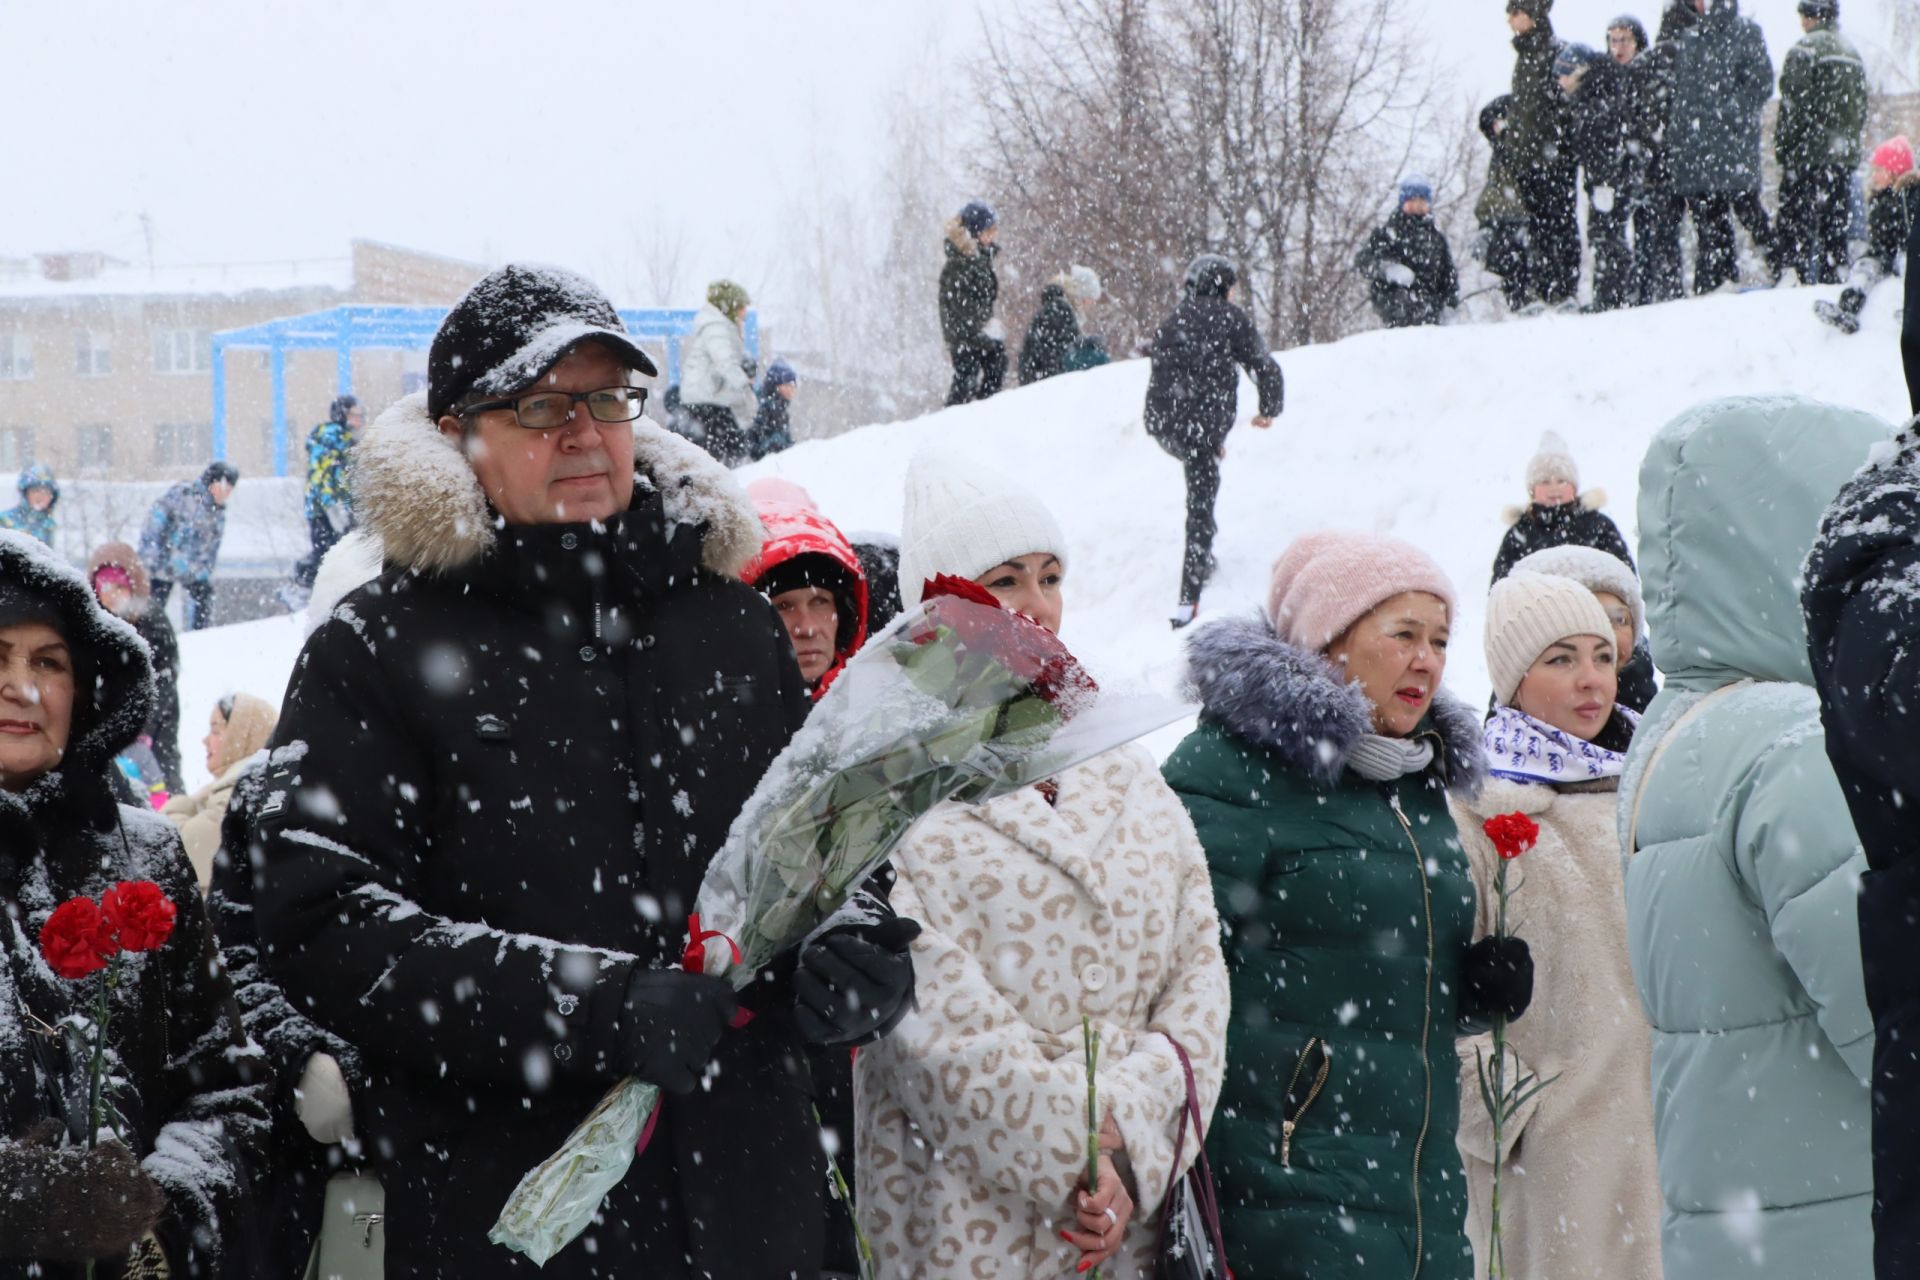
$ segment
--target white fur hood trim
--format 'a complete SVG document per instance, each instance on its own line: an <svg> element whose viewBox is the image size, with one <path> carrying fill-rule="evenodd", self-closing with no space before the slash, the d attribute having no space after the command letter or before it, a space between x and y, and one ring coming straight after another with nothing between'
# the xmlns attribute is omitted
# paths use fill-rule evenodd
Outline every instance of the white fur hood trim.
<svg viewBox="0 0 1920 1280"><path fill-rule="evenodd" d="M1589 511L1599 511L1605 506L1607 499L1605 489L1595 488L1580 494L1577 500L1582 509ZM1531 507L1524 505L1515 505L1503 508L1502 517L1505 524L1511 526L1517 523Z"/></svg>
<svg viewBox="0 0 1920 1280"><path fill-rule="evenodd" d="M485 554L493 545L495 518L465 456L426 414L424 391L402 398L380 415L354 451L352 486L355 510L371 534L383 546L386 563L425 573L442 573L469 565ZM677 524L705 524L702 564L711 572L733 577L758 554L765 532L745 491L730 471L700 448L643 417L633 424L637 480L661 492L666 516Z"/></svg>

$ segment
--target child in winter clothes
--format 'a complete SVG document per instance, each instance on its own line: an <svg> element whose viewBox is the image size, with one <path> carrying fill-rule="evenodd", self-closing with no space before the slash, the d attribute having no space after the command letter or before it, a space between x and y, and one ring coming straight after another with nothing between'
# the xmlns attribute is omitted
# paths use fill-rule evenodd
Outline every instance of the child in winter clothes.
<svg viewBox="0 0 1920 1280"><path fill-rule="evenodd" d="M1514 565L1513 572L1529 572L1573 579L1592 591L1609 617L1613 629L1618 676L1618 704L1636 713L1643 712L1658 690L1649 645L1644 629L1644 603L1639 580L1631 565L1610 553L1576 543L1531 552Z"/></svg>
<svg viewBox="0 0 1920 1280"><path fill-rule="evenodd" d="M940 274L938 304L942 332L955 372L946 403L951 406L991 397L1002 388L1007 364L1005 341L990 332L999 286L993 263L997 254L997 215L984 201L971 201L946 225L945 262Z"/></svg>
<svg viewBox="0 0 1920 1280"><path fill-rule="evenodd" d="M751 432L750 449L752 459L756 461L791 447L793 443L790 405L798 391L799 379L792 365L784 359L775 359L768 367L758 393L758 408Z"/></svg>
<svg viewBox="0 0 1920 1280"><path fill-rule="evenodd" d="M132 627L149 648L156 681L153 708L142 735L149 740L170 792L184 790L179 743L179 649L176 633L164 610L152 604L150 577L133 546L113 541L97 547L88 559L88 579L101 606Z"/></svg>
<svg viewBox="0 0 1920 1280"><path fill-rule="evenodd" d="M1147 1280L1157 1274L1163 1201L1194 1155L1191 1139L1177 1165L1173 1145L1187 1093L1175 1041L1191 1060L1203 1118L1211 1115L1223 1074L1229 994L1206 861L1186 815L1145 751L1129 745L1068 770L1054 782L980 805L945 804L916 826L894 855L893 908L925 925L913 948L918 1005L888 1038L861 1050L855 1069L860 1124L858 1214L877 1255L878 1274L899 1280L991 1275L1006 1280L1048 1280L1096 1265L1116 1280ZM921 456L909 470L900 562L910 604L936 572L968 577L1050 630L1060 626L1069 549L1052 514L1035 494L1003 475L955 459ZM1098 1180L1087 1188L1087 1082L1081 1032L1083 1016L1100 1028L1102 1050L1096 1076L1102 1115Z"/></svg>
<svg viewBox="0 0 1920 1280"><path fill-rule="evenodd" d="M1081 312L1102 297L1102 286L1098 275L1091 268L1077 265L1051 280L1042 291L1040 303L1028 328L1019 363L1019 377L1023 385L1060 374L1106 362L1103 349L1094 360L1088 345L1099 341L1082 335Z"/></svg>
<svg viewBox="0 0 1920 1280"><path fill-rule="evenodd" d="M1492 152L1482 193L1474 208L1479 228L1472 255L1492 274L1500 279L1502 294L1510 311L1519 311L1528 303L1528 224L1526 207L1510 167L1512 163L1505 138L1511 95L1501 95L1481 109L1478 125Z"/></svg>
<svg viewBox="0 0 1920 1280"><path fill-rule="evenodd" d="M1592 310L1609 310L1628 305L1634 300L1634 258L1627 236L1633 211L1632 195L1639 184L1638 166L1628 141L1633 126L1631 84L1627 69L1611 58L1581 43L1566 45L1556 56L1554 71L1570 109L1568 140L1582 170L1588 200L1587 237L1594 254Z"/></svg>
<svg viewBox="0 0 1920 1280"><path fill-rule="evenodd" d="M44 464L32 464L20 473L18 484L20 500L16 506L0 513L0 528L22 532L51 547L57 525L53 512L61 494L52 470Z"/></svg>
<svg viewBox="0 0 1920 1280"><path fill-rule="evenodd" d="M211 462L197 480L181 482L168 489L151 509L140 543L140 555L150 574L154 606L164 610L175 582L182 583L187 593L185 620L188 631L201 629L211 624L213 593L211 579L224 535L227 504L239 479L239 469L226 461Z"/></svg>
<svg viewBox="0 0 1920 1280"><path fill-rule="evenodd" d="M1578 468L1563 437L1551 430L1543 433L1535 455L1529 461L1526 476L1529 506L1509 508L1504 514L1510 526L1496 555L1492 577L1495 582L1506 575L1521 558L1541 548L1571 544L1587 545L1603 550L1632 566L1632 556L1616 524L1601 510L1606 498L1601 489L1580 493Z"/></svg>
<svg viewBox="0 0 1920 1280"><path fill-rule="evenodd" d="M1447 241L1435 225L1431 213L1433 188L1426 178L1412 174L1398 185L1398 207L1383 226L1376 229L1356 255L1355 268L1370 281L1370 302L1384 325L1391 328L1441 323L1460 302L1457 276Z"/></svg>
<svg viewBox="0 0 1920 1280"><path fill-rule="evenodd" d="M1880 144L1872 153L1868 177L1868 245L1865 254L1853 263L1838 303L1820 300L1813 305L1818 317L1849 335L1859 332L1859 318L1875 285L1898 272L1899 262L1920 211L1920 171L1916 171L1912 145L1905 136L1896 136Z"/></svg>
<svg viewBox="0 0 1920 1280"><path fill-rule="evenodd" d="M1552 1081L1505 1123L1498 1152L1480 1090L1481 1072L1494 1061L1490 1035L1459 1041L1461 1121L1458 1144L1468 1174L1469 1224L1480 1274L1488 1274L1491 1182L1496 1158L1503 1166L1502 1251L1509 1274L1601 1280L1660 1280L1660 1198L1652 1128L1649 1030L1638 1006L1626 940L1626 913L1615 812L1620 775L1638 716L1617 706L1614 629L1592 590L1572 579L1517 570L1494 586L1488 602L1484 649L1498 707L1483 732L1491 778L1479 796L1451 802L1473 875L1477 937L1492 933L1499 907L1496 879L1502 861L1483 825L1496 815L1523 812L1540 826L1539 841L1514 870L1508 912L1532 937L1536 996L1528 1015L1508 1032L1506 1080Z"/></svg>

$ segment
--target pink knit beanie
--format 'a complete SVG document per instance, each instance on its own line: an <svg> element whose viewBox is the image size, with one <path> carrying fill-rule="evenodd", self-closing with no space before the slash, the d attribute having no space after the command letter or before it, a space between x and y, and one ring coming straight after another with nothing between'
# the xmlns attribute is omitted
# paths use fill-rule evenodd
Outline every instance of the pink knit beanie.
<svg viewBox="0 0 1920 1280"><path fill-rule="evenodd" d="M1268 599L1268 616L1278 636L1296 647L1319 653L1378 605L1402 593L1416 591L1429 593L1444 601L1450 618L1455 609L1454 591L1444 571L1429 555L1405 541L1385 535L1343 531L1319 531L1300 536L1274 563Z"/></svg>
<svg viewBox="0 0 1920 1280"><path fill-rule="evenodd" d="M1914 169L1914 153L1911 144L1903 134L1889 139L1878 146L1872 153L1871 164L1886 170L1893 178L1899 178Z"/></svg>

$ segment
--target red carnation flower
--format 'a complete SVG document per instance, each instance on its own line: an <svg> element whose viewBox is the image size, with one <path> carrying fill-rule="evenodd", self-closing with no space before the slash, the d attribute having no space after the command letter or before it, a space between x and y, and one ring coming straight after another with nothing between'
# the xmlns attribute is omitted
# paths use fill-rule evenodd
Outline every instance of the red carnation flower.
<svg viewBox="0 0 1920 1280"><path fill-rule="evenodd" d="M972 580L951 575L939 574L923 582L922 599L927 602L943 597L953 597L988 606L997 609L1001 608L999 600L989 591Z"/></svg>
<svg viewBox="0 0 1920 1280"><path fill-rule="evenodd" d="M1540 831L1538 824L1520 811L1488 818L1483 825L1483 829L1494 845L1502 860L1512 860L1529 850L1537 843Z"/></svg>
<svg viewBox="0 0 1920 1280"><path fill-rule="evenodd" d="M156 884L150 881L119 882L103 896L102 905L105 918L117 934L120 947L129 952L154 951L166 942L174 928L177 909Z"/></svg>
<svg viewBox="0 0 1920 1280"><path fill-rule="evenodd" d="M75 897L57 907L42 927L39 940L42 954L51 970L62 979L79 980L101 970L120 949L113 930L98 904L88 897Z"/></svg>

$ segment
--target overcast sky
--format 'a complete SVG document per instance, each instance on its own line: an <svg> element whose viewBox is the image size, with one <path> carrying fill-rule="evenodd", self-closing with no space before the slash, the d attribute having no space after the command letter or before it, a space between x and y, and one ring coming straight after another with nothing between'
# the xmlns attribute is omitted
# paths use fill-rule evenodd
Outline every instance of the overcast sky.
<svg viewBox="0 0 1920 1280"><path fill-rule="evenodd" d="M144 261L143 213L151 218L155 259L170 263L342 256L347 238L362 236L490 262L529 256L616 277L657 226L687 239L689 280L750 272L781 253L781 218L801 183L862 184L876 161L884 100L909 76L956 79L979 45L980 8L953 0L728 0L665 4L650 0L190 0L9 3L6 30L15 55L0 82L0 158L11 189L0 209L0 256L60 248L99 248ZM1501 92L1512 63L1500 0L1403 0L1467 100ZM1554 14L1562 34L1596 43L1624 0L1559 0ZM1792 0L1747 0L1778 58L1799 34ZM1845 0L1846 22L1864 46L1882 45L1886 0ZM1011 11L1018 0L980 0L990 14ZM953 111L976 111L955 83ZM1650 27L1658 0L1639 0Z"/></svg>

